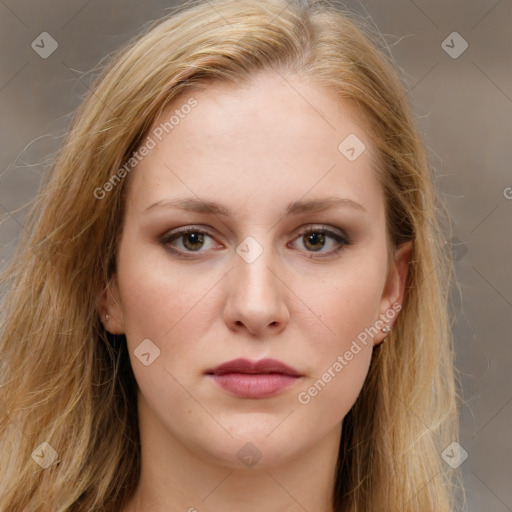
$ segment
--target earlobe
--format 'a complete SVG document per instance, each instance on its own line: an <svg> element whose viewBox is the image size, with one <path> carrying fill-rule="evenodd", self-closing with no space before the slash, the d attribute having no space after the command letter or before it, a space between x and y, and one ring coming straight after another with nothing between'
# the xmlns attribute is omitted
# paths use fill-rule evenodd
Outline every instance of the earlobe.
<svg viewBox="0 0 512 512"><path fill-rule="evenodd" d="M99 293L97 311L100 317L100 319L105 329L112 334L125 334L123 312L119 297L119 292L117 284L117 278L115 274L113 274L111 279L104 289Z"/></svg>

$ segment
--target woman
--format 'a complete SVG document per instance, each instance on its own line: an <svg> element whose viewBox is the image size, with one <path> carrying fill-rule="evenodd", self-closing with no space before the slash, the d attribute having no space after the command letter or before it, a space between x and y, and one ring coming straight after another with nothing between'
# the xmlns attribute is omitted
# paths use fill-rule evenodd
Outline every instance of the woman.
<svg viewBox="0 0 512 512"><path fill-rule="evenodd" d="M436 215L437 204L425 157L404 92L389 60L346 12L319 2L217 0L186 5L116 55L80 109L48 181L37 198L28 232L5 280L2 334L2 465L0 471L0 510L60 511L267 510L436 512L453 510L452 469L441 459L441 452L457 438L456 394L447 306L449 268Z"/></svg>

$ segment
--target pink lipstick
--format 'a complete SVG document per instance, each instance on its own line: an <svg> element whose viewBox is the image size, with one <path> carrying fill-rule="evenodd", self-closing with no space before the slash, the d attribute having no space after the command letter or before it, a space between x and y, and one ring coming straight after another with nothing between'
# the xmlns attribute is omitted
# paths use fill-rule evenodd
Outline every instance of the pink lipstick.
<svg viewBox="0 0 512 512"><path fill-rule="evenodd" d="M217 384L225 390L237 396L245 398L264 398L272 396L295 384L302 376L297 370L275 359L265 359L255 362L250 361L246 359L236 359L227 362L207 371L206 374Z"/></svg>

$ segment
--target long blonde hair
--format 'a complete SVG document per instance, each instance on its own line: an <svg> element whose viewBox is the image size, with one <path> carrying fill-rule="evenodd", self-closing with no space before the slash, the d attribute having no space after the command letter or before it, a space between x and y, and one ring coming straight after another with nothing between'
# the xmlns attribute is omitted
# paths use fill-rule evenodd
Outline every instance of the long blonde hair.
<svg viewBox="0 0 512 512"><path fill-rule="evenodd" d="M97 299L115 268L117 242L122 227L125 178L110 190L105 198L98 199L98 191L129 159L165 107L180 93L221 80L236 86L249 82L258 70L272 70L284 76L293 75L323 87L356 106L379 155L378 177L385 193L388 232L392 250L407 240L414 242L404 303L392 334L374 352L368 376L356 403L344 419L333 508L345 512L447 512L453 510L455 472L441 459L441 451L458 439L457 400L448 308L450 265L437 216L440 204L433 189L429 166L401 83L390 57L378 47L382 44L350 14L323 1L274 0L215 0L188 2L115 55L76 114L72 127L34 204L27 231L2 281L0 424L0 511L118 511L133 491L140 472L140 448L137 423L136 384L130 365L124 337L106 333L97 315ZM36 448L57 457L48 468L39 467L33 454Z"/></svg>

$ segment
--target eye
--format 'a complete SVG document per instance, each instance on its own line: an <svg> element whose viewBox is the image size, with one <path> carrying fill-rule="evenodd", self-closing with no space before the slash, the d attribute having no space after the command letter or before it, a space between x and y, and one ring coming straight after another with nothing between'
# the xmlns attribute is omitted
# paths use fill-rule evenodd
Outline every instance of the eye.
<svg viewBox="0 0 512 512"><path fill-rule="evenodd" d="M163 246L169 251L179 256L186 257L183 253L192 252L206 252L200 250L205 243L205 239L209 238L213 240L209 235L207 231L193 226L190 226L163 236L160 241ZM171 244L176 241L181 242L181 248L177 248Z"/></svg>
<svg viewBox="0 0 512 512"><path fill-rule="evenodd" d="M160 242L166 250L180 257L186 258L193 257L193 253L197 253L206 252L216 245L204 248L207 239L213 240L208 231L194 226L189 226L162 236ZM301 231L295 240L301 240L306 251L310 253L312 259L314 253L320 253L322 257L331 255L337 253L350 243L347 237L340 233L325 227L321 226L319 227L310 227ZM331 250L323 251L322 249L331 245ZM177 244L174 242L181 242Z"/></svg>
<svg viewBox="0 0 512 512"><path fill-rule="evenodd" d="M349 244L348 238L340 233L324 227L310 227L299 232L299 237L295 240L301 240L307 252L316 253L320 252L323 256L337 253ZM330 250L322 251L325 247L329 245L334 248ZM330 244L328 243L330 239Z"/></svg>

